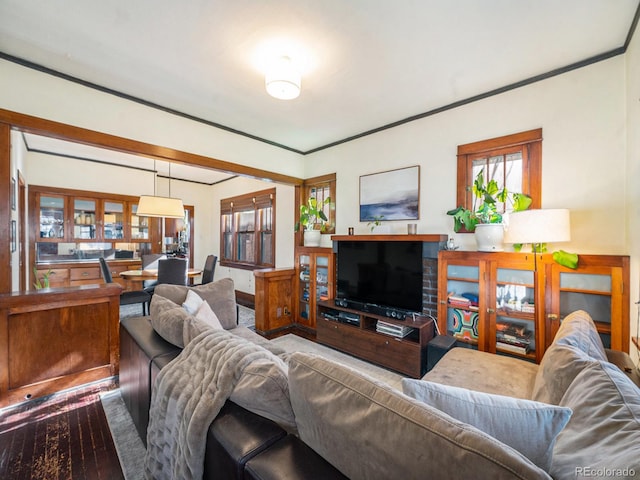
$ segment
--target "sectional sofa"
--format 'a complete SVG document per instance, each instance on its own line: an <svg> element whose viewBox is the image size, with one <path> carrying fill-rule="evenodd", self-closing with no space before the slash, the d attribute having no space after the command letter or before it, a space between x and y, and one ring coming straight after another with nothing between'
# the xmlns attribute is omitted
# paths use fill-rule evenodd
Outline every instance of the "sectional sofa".
<svg viewBox="0 0 640 480"><path fill-rule="evenodd" d="M232 281L228 279L197 287L158 286L151 307L151 316L125 319L121 322L120 383L122 394L142 439L146 442L152 389L162 369L171 369L185 344L207 335L205 327L182 307L191 288L210 306L229 335L268 350L273 357L266 369L263 354L260 369L246 367L232 394L209 425L204 446L204 478L286 479L491 478L638 478L640 474L640 391L622 370L608 360L630 364L627 354L605 350L587 313L575 312L564 320L554 342L538 365L513 358L462 348L452 348L422 380L403 379L403 393L347 367L313 355L280 351L265 339L237 325Z"/></svg>

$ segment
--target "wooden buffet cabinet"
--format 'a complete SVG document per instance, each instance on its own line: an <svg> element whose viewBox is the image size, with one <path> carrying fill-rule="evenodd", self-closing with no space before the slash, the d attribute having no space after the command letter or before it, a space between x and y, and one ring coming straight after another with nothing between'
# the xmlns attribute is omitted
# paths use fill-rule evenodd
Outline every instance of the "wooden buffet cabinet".
<svg viewBox="0 0 640 480"><path fill-rule="evenodd" d="M148 253L160 253L162 249L162 219L136 216L138 197L31 185L29 189L29 254L36 271L29 267L30 285L34 284L36 274L40 279L46 271L51 270L50 287L66 287L102 283L102 277L98 261L99 257L107 258L114 280L126 288L126 283L119 277L119 273L126 270L141 268L140 255ZM176 237L185 225L182 219L164 219L165 236ZM188 220L188 235L190 264L193 264L193 220L194 210L192 206L185 206L185 214Z"/></svg>
<svg viewBox="0 0 640 480"><path fill-rule="evenodd" d="M87 285L78 287L0 294L0 408L83 384L117 375L119 370L119 297L121 289L114 285Z"/></svg>
<svg viewBox="0 0 640 480"><path fill-rule="evenodd" d="M455 336L461 344L487 352L513 355L539 363L547 347L551 344L562 319L571 312L580 309L587 311L594 320L605 347L625 352L629 351L629 256L579 255L579 267L574 270L555 263L551 254L514 253L490 253L455 251L440 251L439 256L439 293L438 322L440 332Z"/></svg>

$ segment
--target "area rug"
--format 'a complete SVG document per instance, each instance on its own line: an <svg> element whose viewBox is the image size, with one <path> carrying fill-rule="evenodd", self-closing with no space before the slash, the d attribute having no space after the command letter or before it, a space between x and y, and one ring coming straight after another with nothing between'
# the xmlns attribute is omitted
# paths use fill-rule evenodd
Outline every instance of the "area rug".
<svg viewBox="0 0 640 480"><path fill-rule="evenodd" d="M282 348L288 353L297 352L303 352L316 354L323 357L362 372L386 383L397 390L402 390L401 382L403 377L399 374L377 366L349 355L325 346L305 339L292 334L283 335L270 341Z"/></svg>
<svg viewBox="0 0 640 480"><path fill-rule="evenodd" d="M112 382L108 384L91 384L27 402L0 411L0 478L8 480L29 479L111 479L116 480L124 478L110 431L100 400L100 392L116 387Z"/></svg>
<svg viewBox="0 0 640 480"><path fill-rule="evenodd" d="M142 480L144 477L144 459L146 450L142 441L139 436L132 419L121 396L120 388L112 391L103 393L101 396L102 405L115 443L115 446L125 480Z"/></svg>

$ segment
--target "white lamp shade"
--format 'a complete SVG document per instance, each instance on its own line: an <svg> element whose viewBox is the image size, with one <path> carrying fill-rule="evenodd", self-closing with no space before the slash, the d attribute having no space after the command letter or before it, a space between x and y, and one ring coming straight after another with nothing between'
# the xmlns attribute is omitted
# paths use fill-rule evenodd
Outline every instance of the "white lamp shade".
<svg viewBox="0 0 640 480"><path fill-rule="evenodd" d="M155 196L146 195L142 195L139 199L136 215L146 217L184 218L185 213L182 200L175 198Z"/></svg>
<svg viewBox="0 0 640 480"><path fill-rule="evenodd" d="M517 244L531 244L570 241L570 214L568 209L534 209L516 212L513 212L508 215L508 224L505 232L504 243Z"/></svg>
<svg viewBox="0 0 640 480"><path fill-rule="evenodd" d="M268 93L275 98L286 100L294 99L298 97L300 93L301 79L300 73L294 68L289 57L281 57L276 59L266 72L265 81L265 86Z"/></svg>

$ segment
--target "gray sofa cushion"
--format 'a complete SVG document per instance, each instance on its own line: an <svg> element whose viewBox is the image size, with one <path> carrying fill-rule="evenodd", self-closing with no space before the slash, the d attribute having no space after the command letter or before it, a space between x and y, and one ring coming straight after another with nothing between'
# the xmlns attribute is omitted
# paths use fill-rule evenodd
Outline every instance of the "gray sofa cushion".
<svg viewBox="0 0 640 480"><path fill-rule="evenodd" d="M182 305L186 299L188 290L192 289L208 303L216 314L220 322L224 329L231 329L237 327L237 318L235 294L234 281L230 278L223 278L223 279L203 285L192 287L167 284L160 284L155 287L154 295L160 295L171 300L178 305Z"/></svg>
<svg viewBox="0 0 640 480"><path fill-rule="evenodd" d="M640 474L640 394L637 388L623 372L610 363L599 361L586 366L577 376L567 390L560 403L573 409L574 413L568 424L558 437L554 452L550 473L556 478L596 477L601 478L638 478Z"/></svg>
<svg viewBox="0 0 640 480"><path fill-rule="evenodd" d="M320 357L304 353L292 353L289 360L289 384L291 401L301 439L352 480L399 478L404 480L431 478L472 478L476 479L551 478L517 451L472 426L459 421L436 409L415 400L370 377Z"/></svg>
<svg viewBox="0 0 640 480"><path fill-rule="evenodd" d="M579 349L572 346L553 343L545 353L541 362L536 376L532 395L532 399L536 401L558 405L569 386L583 369L596 361Z"/></svg>
<svg viewBox="0 0 640 480"><path fill-rule="evenodd" d="M579 310L571 313L563 319L554 339L554 343L561 345L569 345L578 348L590 357L596 360L607 361L607 356L601 339L597 331L595 324L589 314L583 310Z"/></svg>
<svg viewBox="0 0 640 480"><path fill-rule="evenodd" d="M472 425L519 451L541 468L548 472L551 465L553 447L557 436L567 423L572 413L570 408L563 407L499 395L477 392L464 388L455 387L419 380L404 378L402 382L403 392L411 397L430 405L461 421Z"/></svg>
<svg viewBox="0 0 640 480"><path fill-rule="evenodd" d="M538 365L518 359L465 348L453 348L437 363L433 369L424 376L422 380L470 389L481 392L504 395L517 398L531 399L534 383L538 369Z"/></svg>

